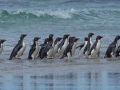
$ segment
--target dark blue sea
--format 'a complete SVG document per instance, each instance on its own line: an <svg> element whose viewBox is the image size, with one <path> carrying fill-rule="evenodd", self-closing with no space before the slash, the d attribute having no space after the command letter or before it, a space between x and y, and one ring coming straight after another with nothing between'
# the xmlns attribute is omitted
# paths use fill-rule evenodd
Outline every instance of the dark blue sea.
<svg viewBox="0 0 120 90"><path fill-rule="evenodd" d="M0 90L120 90L120 68L119 66L120 62L120 58L112 59L103 59L106 50L109 45L114 39L116 35L120 35L120 0L0 0L0 39L6 39L6 42L2 45L4 45L3 49L4 49L0 56ZM81 39L77 43L77 45L84 43L84 39L91 31L95 34L92 38L93 43L95 40L97 35L102 35L104 39L101 39L101 49L100 57L96 59L89 60L82 57L78 57L78 49L76 52L74 57L72 61L66 62L65 60L55 59L40 60L38 59L31 61L27 60L29 49L33 42L33 37L41 37L38 44L42 44L45 38L47 38L50 34L54 34L54 41L57 36L61 37L65 34L70 34L70 36L75 36ZM9 61L8 59L14 47L17 43L19 39L21 34L27 34L24 40L26 45L26 49L23 56L21 56L21 60L15 60Z"/></svg>

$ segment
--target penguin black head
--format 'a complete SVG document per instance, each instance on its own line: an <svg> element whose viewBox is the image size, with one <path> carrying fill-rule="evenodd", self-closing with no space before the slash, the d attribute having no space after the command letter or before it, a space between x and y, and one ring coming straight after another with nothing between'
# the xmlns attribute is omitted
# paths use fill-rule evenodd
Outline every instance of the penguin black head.
<svg viewBox="0 0 120 90"><path fill-rule="evenodd" d="M54 40L54 45L62 39L61 37L57 37L55 41Z"/></svg>
<svg viewBox="0 0 120 90"><path fill-rule="evenodd" d="M103 36L99 36L99 34L96 38L96 40L101 40L99 39L103 38Z"/></svg>
<svg viewBox="0 0 120 90"><path fill-rule="evenodd" d="M20 37L20 39L22 39L26 36L28 35L26 34L22 34Z"/></svg>
<svg viewBox="0 0 120 90"><path fill-rule="evenodd" d="M65 34L63 37L63 39L65 39L69 37L71 35L69 34Z"/></svg>
<svg viewBox="0 0 120 90"><path fill-rule="evenodd" d="M47 37L44 41L44 44L47 44L48 43L48 39Z"/></svg>
<svg viewBox="0 0 120 90"><path fill-rule="evenodd" d="M116 41L120 39L120 35L117 35L115 38Z"/></svg>
<svg viewBox="0 0 120 90"><path fill-rule="evenodd" d="M95 33L90 33L89 32L88 37L92 37L94 34Z"/></svg>
<svg viewBox="0 0 120 90"><path fill-rule="evenodd" d="M76 42L81 38L75 38L75 42Z"/></svg>
<svg viewBox="0 0 120 90"><path fill-rule="evenodd" d="M59 41L63 38L60 37L57 37L56 40Z"/></svg>
<svg viewBox="0 0 120 90"><path fill-rule="evenodd" d="M51 38L55 35L53 34L51 34L50 33L49 38Z"/></svg>
<svg viewBox="0 0 120 90"><path fill-rule="evenodd" d="M84 41L88 41L88 37L85 37Z"/></svg>
<svg viewBox="0 0 120 90"><path fill-rule="evenodd" d="M33 41L37 41L42 37L35 37Z"/></svg>
<svg viewBox="0 0 120 90"><path fill-rule="evenodd" d="M0 44L6 41L7 40L3 39L1 41L0 39Z"/></svg>
<svg viewBox="0 0 120 90"><path fill-rule="evenodd" d="M73 42L75 38L75 36L71 37L69 37L69 42Z"/></svg>

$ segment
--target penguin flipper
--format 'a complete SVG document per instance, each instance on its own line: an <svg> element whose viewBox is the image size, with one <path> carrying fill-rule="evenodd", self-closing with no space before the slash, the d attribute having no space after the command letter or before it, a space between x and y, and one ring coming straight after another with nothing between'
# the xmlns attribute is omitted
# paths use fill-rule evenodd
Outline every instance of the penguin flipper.
<svg viewBox="0 0 120 90"><path fill-rule="evenodd" d="M112 47L113 55L115 55L116 51L114 47L113 49Z"/></svg>
<svg viewBox="0 0 120 90"><path fill-rule="evenodd" d="M17 55L17 53L20 49L22 46L23 45L19 45L17 44L13 49L13 50L9 58L9 60L10 60Z"/></svg>
<svg viewBox="0 0 120 90"><path fill-rule="evenodd" d="M78 46L77 45L76 49L80 47L80 49L85 45L83 44Z"/></svg>
<svg viewBox="0 0 120 90"><path fill-rule="evenodd" d="M32 59L31 55L32 55L36 48L35 47L31 47L30 51L29 52L28 59Z"/></svg>
<svg viewBox="0 0 120 90"><path fill-rule="evenodd" d="M91 50L90 49L90 43L87 43L87 51Z"/></svg>
<svg viewBox="0 0 120 90"><path fill-rule="evenodd" d="M64 44L63 40L58 46L58 48L60 48L61 49Z"/></svg>

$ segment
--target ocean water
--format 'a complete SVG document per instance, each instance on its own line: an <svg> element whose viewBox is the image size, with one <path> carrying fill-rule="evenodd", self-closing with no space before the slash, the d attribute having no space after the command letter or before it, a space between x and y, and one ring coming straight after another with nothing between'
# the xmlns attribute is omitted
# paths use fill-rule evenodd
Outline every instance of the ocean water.
<svg viewBox="0 0 120 90"><path fill-rule="evenodd" d="M80 90L78 89L87 90L120 90L120 82L119 84L120 76L120 71L119 65L120 63L119 58L110 60L103 58L106 50L108 46L114 39L116 35L120 35L120 0L0 0L0 39L4 39L8 40L4 44L4 49L0 57L0 89L5 90L24 90L22 89L29 90L35 90L33 89L42 90L71 90ZM78 45L83 43L84 37L88 35L89 32L92 32L96 34L92 37L93 43L95 40L97 35L102 35L104 39L101 39L101 54L100 58L93 60L88 60L84 58L77 58L77 51L76 54L72 61L68 62L59 59L53 60L42 60L28 61L27 58L30 47L33 42L33 38L37 36L41 37L39 44L43 43L44 39L50 34L54 34L54 40L57 36L61 37L65 34L70 34L71 36L75 36L79 38ZM15 46L18 41L21 34L27 34L24 40L26 44L26 49L23 56L20 58L23 60L9 61L8 59L14 46Z"/></svg>

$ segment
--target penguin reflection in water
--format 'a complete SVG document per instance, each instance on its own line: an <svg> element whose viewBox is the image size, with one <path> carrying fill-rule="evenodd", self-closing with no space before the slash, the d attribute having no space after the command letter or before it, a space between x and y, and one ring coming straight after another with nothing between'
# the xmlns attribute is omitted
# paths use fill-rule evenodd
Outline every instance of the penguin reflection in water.
<svg viewBox="0 0 120 90"><path fill-rule="evenodd" d="M20 39L15 47L14 47L12 52L9 58L10 61L11 59L15 58L19 59L20 56L22 56L24 51L26 47L24 41L23 42L24 37L28 34L22 34L20 37Z"/></svg>
<svg viewBox="0 0 120 90"><path fill-rule="evenodd" d="M90 50L88 54L88 58L95 58L98 53L99 53L101 45L101 41L100 43L101 38L103 38L103 36L97 36L96 39L95 43L93 45Z"/></svg>
<svg viewBox="0 0 120 90"><path fill-rule="evenodd" d="M116 53L118 49L118 41L120 38L120 36L118 35L117 35L114 40L109 46L107 49L106 54L105 52L105 57L103 58L109 58L117 56L116 55Z"/></svg>
<svg viewBox="0 0 120 90"><path fill-rule="evenodd" d="M35 37L33 41L33 46L32 44L31 48L29 52L28 59L30 59L34 60L36 57L39 51L38 39L39 41L40 37L39 37Z"/></svg>
<svg viewBox="0 0 120 90"><path fill-rule="evenodd" d="M0 40L0 55L2 53L3 49L3 42L7 41L5 40Z"/></svg>
<svg viewBox="0 0 120 90"><path fill-rule="evenodd" d="M63 57L68 57L68 61L72 55L72 48L74 44L75 38L76 37L69 37L69 43L65 50L64 51L62 57L59 59L65 58Z"/></svg>

